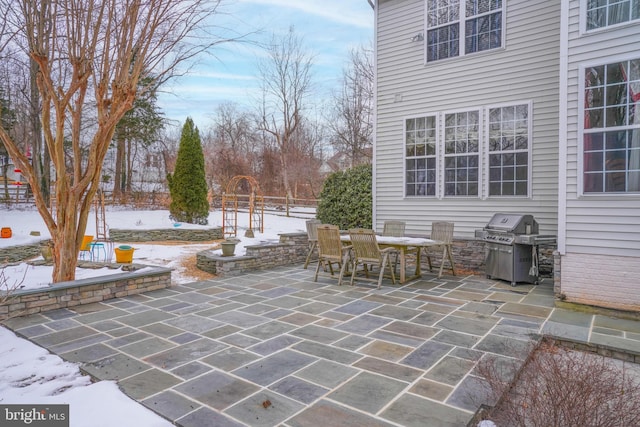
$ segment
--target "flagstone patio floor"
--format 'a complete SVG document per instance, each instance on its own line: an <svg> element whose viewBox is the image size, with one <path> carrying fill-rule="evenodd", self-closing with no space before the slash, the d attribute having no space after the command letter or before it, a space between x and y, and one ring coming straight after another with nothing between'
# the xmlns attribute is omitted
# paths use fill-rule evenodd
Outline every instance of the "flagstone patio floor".
<svg viewBox="0 0 640 427"><path fill-rule="evenodd" d="M232 277L207 280L109 301L7 320L4 324L19 334L69 361L78 362L83 370L100 380L115 380L127 395L182 427L271 426L464 426L469 423L485 396L482 380L477 374L477 361L489 357L514 371L519 368L541 333L573 341L602 346L623 357L640 357L640 322L555 308L551 279L544 279L539 286L524 284L513 287L508 283L475 276L438 278L428 273L402 286L385 285L379 290L369 283L337 286L337 281L325 275L313 282L313 269L296 265Z"/></svg>

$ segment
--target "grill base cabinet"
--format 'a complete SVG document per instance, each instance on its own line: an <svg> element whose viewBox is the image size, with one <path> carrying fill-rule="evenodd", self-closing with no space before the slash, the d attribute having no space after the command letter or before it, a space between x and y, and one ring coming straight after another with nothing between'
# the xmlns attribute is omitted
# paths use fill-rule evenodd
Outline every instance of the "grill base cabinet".
<svg viewBox="0 0 640 427"><path fill-rule="evenodd" d="M524 282L538 284L540 280L536 270L536 275L531 275L532 266L536 265L534 261L534 252L537 256L538 247L536 246L518 244L510 245L486 242L485 252L486 270L487 278L509 281L513 287L519 282Z"/></svg>

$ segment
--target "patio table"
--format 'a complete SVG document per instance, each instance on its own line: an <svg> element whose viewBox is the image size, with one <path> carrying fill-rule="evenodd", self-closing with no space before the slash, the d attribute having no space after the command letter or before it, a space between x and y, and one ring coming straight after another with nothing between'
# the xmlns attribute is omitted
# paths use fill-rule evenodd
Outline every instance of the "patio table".
<svg viewBox="0 0 640 427"><path fill-rule="evenodd" d="M400 274L399 283L403 284L408 281L421 277L420 260L422 249L430 246L437 245L438 242L427 238L411 237L400 237L376 235L376 241L380 247L393 247L399 251ZM416 266L414 274L407 277L406 272L406 254L415 249L416 251ZM350 242L350 237L347 233L346 235L341 235L341 241L346 243Z"/></svg>

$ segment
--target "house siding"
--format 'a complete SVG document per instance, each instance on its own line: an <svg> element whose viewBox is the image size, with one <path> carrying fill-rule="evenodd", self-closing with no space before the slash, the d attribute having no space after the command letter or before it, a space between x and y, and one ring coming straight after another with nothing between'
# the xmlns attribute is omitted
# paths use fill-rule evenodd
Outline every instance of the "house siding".
<svg viewBox="0 0 640 427"><path fill-rule="evenodd" d="M560 6L556 0L533 2L523 0L506 2L504 46L499 49L425 64L424 42L411 42L413 36L424 31L425 0L392 0L378 2L377 21L377 121L376 126L374 224L379 229L384 220L401 219L407 221L407 233L424 234L429 233L431 221L450 220L455 222L456 238L472 238L475 229L482 228L496 212L517 212L533 214L540 225L540 233L553 234L557 233L559 62ZM530 197L404 197L404 122L406 118L436 113L474 109L514 102L531 103L532 128ZM485 158L481 155L481 169L486 170Z"/></svg>
<svg viewBox="0 0 640 427"><path fill-rule="evenodd" d="M567 133L564 138L567 142L567 160L566 167L567 173L566 192L566 252L595 254L617 256L640 257L640 196L631 194L613 195L579 195L579 162L580 144L579 106L582 99L580 92L580 83L584 65L605 64L623 58L640 58L640 26L637 22L615 28L585 33L580 32L580 1L572 0L569 9L568 48L568 88Z"/></svg>
<svg viewBox="0 0 640 427"><path fill-rule="evenodd" d="M562 109L565 133L560 135L560 141L566 141L566 160L560 167L566 169L566 181L559 184L566 189L565 199L561 203L565 219L561 235L565 237L559 244L561 270L560 283L560 294L569 301L636 311L640 310L640 287L637 282L640 274L640 198L637 194L605 195L579 195L580 173L580 127L581 83L584 66L601 65L623 59L640 58L640 26L637 22L587 33L581 32L580 7L584 7L584 1L572 0L565 5L567 16L566 24L567 38L566 56L567 60L566 79L567 91L566 108Z"/></svg>

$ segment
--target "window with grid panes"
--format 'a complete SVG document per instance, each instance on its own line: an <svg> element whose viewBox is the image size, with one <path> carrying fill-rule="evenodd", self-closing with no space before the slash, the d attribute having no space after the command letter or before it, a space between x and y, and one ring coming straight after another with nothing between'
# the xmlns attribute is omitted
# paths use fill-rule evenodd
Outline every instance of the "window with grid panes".
<svg viewBox="0 0 640 427"><path fill-rule="evenodd" d="M406 164L405 191L407 196L435 196L436 192L436 116L426 116L417 118L407 119L405 123L405 160Z"/></svg>
<svg viewBox="0 0 640 427"><path fill-rule="evenodd" d="M584 95L584 113L582 150L583 154L583 193L616 193L640 191L640 58L587 68L584 72L585 86Z"/></svg>
<svg viewBox="0 0 640 427"><path fill-rule="evenodd" d="M503 20L503 0L426 0L427 25L426 48L427 62L498 48L502 46Z"/></svg>
<svg viewBox="0 0 640 427"><path fill-rule="evenodd" d="M586 30L592 30L640 19L640 0L586 0Z"/></svg>
<svg viewBox="0 0 640 427"><path fill-rule="evenodd" d="M528 196L529 157L529 108L528 104L489 108L488 125L489 177L489 196Z"/></svg>
<svg viewBox="0 0 640 427"><path fill-rule="evenodd" d="M445 114L444 141L444 196L478 196L479 186L479 111L470 111Z"/></svg>

